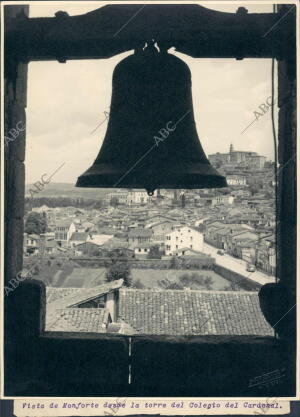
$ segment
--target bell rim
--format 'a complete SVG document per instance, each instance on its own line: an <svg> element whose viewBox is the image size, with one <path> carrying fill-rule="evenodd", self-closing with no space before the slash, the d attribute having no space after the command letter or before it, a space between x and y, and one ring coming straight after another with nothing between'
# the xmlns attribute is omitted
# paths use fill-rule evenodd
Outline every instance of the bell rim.
<svg viewBox="0 0 300 417"><path fill-rule="evenodd" d="M138 189L156 190L157 189L197 189L226 188L228 185L225 177L219 174L212 175L194 174L190 175L188 174L180 175L180 178L167 179L155 180L155 178L147 180L130 176L126 179L122 179L122 175L93 174L85 175L79 176L75 186L81 188L115 188Z"/></svg>

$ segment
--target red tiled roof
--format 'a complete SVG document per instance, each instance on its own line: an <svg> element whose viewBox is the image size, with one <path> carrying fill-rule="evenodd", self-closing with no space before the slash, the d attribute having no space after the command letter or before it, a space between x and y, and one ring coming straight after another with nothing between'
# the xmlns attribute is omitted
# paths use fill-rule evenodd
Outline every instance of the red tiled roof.
<svg viewBox="0 0 300 417"><path fill-rule="evenodd" d="M258 294L253 292L221 291L198 291L164 290L160 291L133 289L120 289L120 295L119 318L143 334L174 335L273 335L273 331L264 318L259 305Z"/></svg>
<svg viewBox="0 0 300 417"><path fill-rule="evenodd" d="M72 235L70 239L72 241L86 241L86 240L89 235L89 233L83 232L76 232L72 233Z"/></svg>
<svg viewBox="0 0 300 417"><path fill-rule="evenodd" d="M47 288L46 295L47 299L46 314L46 328L52 328L52 326L57 320L57 310L67 310L74 307L78 306L78 305L118 289L123 285L123 279L121 279L94 287L88 288L56 288L57 291L53 291L53 288ZM91 308L90 310L99 310ZM60 293L63 296L59 296ZM79 307L78 310L82 310Z"/></svg>
<svg viewBox="0 0 300 417"><path fill-rule="evenodd" d="M106 329L108 324L110 320L110 316L109 311L105 308L65 308L63 309L57 309L55 312L55 316L51 322L49 323L46 322L46 331L58 331L83 332L106 333Z"/></svg>
<svg viewBox="0 0 300 417"><path fill-rule="evenodd" d="M48 306L51 310L55 309L72 307L79 304L86 302L102 295L110 292L120 288L123 284L123 278L118 280L112 281L101 285L89 288L75 288L77 289L70 288L66 290L69 291L68 295L62 296L64 297L57 298L51 302ZM63 291L67 289L61 287L59 290ZM50 287L47 292L50 290L52 289Z"/></svg>

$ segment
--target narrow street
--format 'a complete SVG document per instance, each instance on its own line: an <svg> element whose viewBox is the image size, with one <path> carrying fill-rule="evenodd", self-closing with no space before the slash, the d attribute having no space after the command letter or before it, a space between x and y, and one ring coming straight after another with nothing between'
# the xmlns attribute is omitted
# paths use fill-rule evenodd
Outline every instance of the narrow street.
<svg viewBox="0 0 300 417"><path fill-rule="evenodd" d="M217 254L218 249L204 242L203 247L203 252L212 256L216 259L216 263L239 274L260 284L263 285L267 283L271 283L275 282L275 276L270 276L259 271L251 272L246 271L247 262L241 259L233 257L227 254L221 255Z"/></svg>

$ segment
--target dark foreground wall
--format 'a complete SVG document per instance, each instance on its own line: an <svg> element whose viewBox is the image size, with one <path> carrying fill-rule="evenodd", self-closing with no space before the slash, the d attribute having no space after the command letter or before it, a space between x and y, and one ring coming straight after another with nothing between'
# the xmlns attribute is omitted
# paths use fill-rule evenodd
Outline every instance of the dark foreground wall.
<svg viewBox="0 0 300 417"><path fill-rule="evenodd" d="M5 325L14 331L7 332L5 343L5 395L14 396L128 396L205 396L209 397L222 396L294 396L294 353L288 342L279 341L272 337L239 336L171 337L156 337L146 336L132 337L117 335L79 333L42 333L45 309L45 287L40 281L27 280L6 297ZM278 369L284 371L278 385L267 387L249 387L250 379ZM129 373L132 378L129 385Z"/></svg>

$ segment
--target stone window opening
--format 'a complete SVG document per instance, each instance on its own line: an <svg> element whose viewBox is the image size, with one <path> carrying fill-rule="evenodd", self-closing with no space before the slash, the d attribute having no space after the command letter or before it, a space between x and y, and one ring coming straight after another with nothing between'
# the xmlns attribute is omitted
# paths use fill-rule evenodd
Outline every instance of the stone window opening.
<svg viewBox="0 0 300 417"><path fill-rule="evenodd" d="M265 315L272 317L271 305L282 304L285 309L295 303L295 251L296 201L294 180L295 176L296 116L296 108L295 63L292 50L288 48L287 52L280 51L279 56L279 163L285 167L285 175L280 174L279 181L280 228L279 233L279 271L280 281L279 286L265 288L261 293L261 306ZM37 359L42 360L39 352L42 345L44 353L51 350L51 344L59 349L63 344L81 347L83 352L87 349L95 352L93 341L97 340L107 354L119 361L119 369L128 369L128 343L126 337L92 338L88 336L83 338L52 335L36 334L36 330L41 328L43 317L43 303L44 289L32 281L21 286L9 300L5 300L5 332L7 341L10 327L15 329L12 339L16 345L23 340L22 349L27 350L26 343L35 350ZM15 276L22 268L22 258L23 220L25 131L17 146L12 143L5 155L5 184L7 198L5 212L5 281ZM15 120L25 120L26 96L26 80L27 64L12 56L10 68L6 71L5 88L6 92L5 113L5 130L9 130ZM143 345L144 356L153 359L153 353L157 352L157 346L161 347L161 358L169 359L169 352L165 350L166 342L169 349L176 349L176 342L170 345L161 338L137 338L131 346L131 374L136 392L142 392L141 380L145 383L146 379L138 369L143 362L140 346ZM284 358L295 347L294 332L294 323L292 318L289 322L283 320L277 328L281 340L289 340L290 347L287 351L282 341L279 350L284 352ZM40 373L30 360L30 356L28 362L31 366L22 368L22 375L13 378L8 375L5 384L5 395L15 395L18 378L25 375L34 379ZM6 17L8 21L27 12L27 6L6 6ZM39 388L37 384L25 389L25 396L46 390L47 380L45 377ZM28 297L36 300L27 311L19 300L25 301ZM23 339L22 326L24 318L28 319L26 339ZM20 320L17 326L8 326L13 323L12 319L18 313ZM8 372L11 358L10 354L6 354L5 367ZM260 341L244 340L255 350L254 346L258 346ZM76 377L69 368L65 368L73 384ZM204 345L208 340L195 347L207 355ZM159 381L159 372L152 369L155 383ZM263 341L261 347L268 345L268 349L274 349L270 342ZM97 372L98 382L94 385L98 387L102 372ZM226 341L219 338L219 343L223 344L226 353ZM190 345L186 342L180 348L189 349ZM114 355L116 344L120 348L118 354ZM56 376L55 370L50 369L49 375ZM65 356L62 348L60 358L70 359ZM100 361L99 367L105 371L104 363ZM67 18L58 13L56 19ZM120 392L125 393L126 382ZM260 58L261 51L256 51L256 56ZM59 385L56 381L56 388L61 388L64 384ZM246 47L241 45L241 55ZM121 380L128 381L122 373ZM241 338L240 345L241 350L244 343ZM115 387L113 393L118 392L119 387ZM57 363L64 365L56 356ZM75 347L73 358L79 348ZM112 382L111 378L104 372L105 376ZM32 339L38 342L32 346ZM65 57L59 57L62 63ZM104 342L110 347L110 353ZM41 361L46 370L47 365ZM291 262L283 262L287 258ZM241 9L240 16L244 13ZM83 364L87 365L84 359Z"/></svg>

